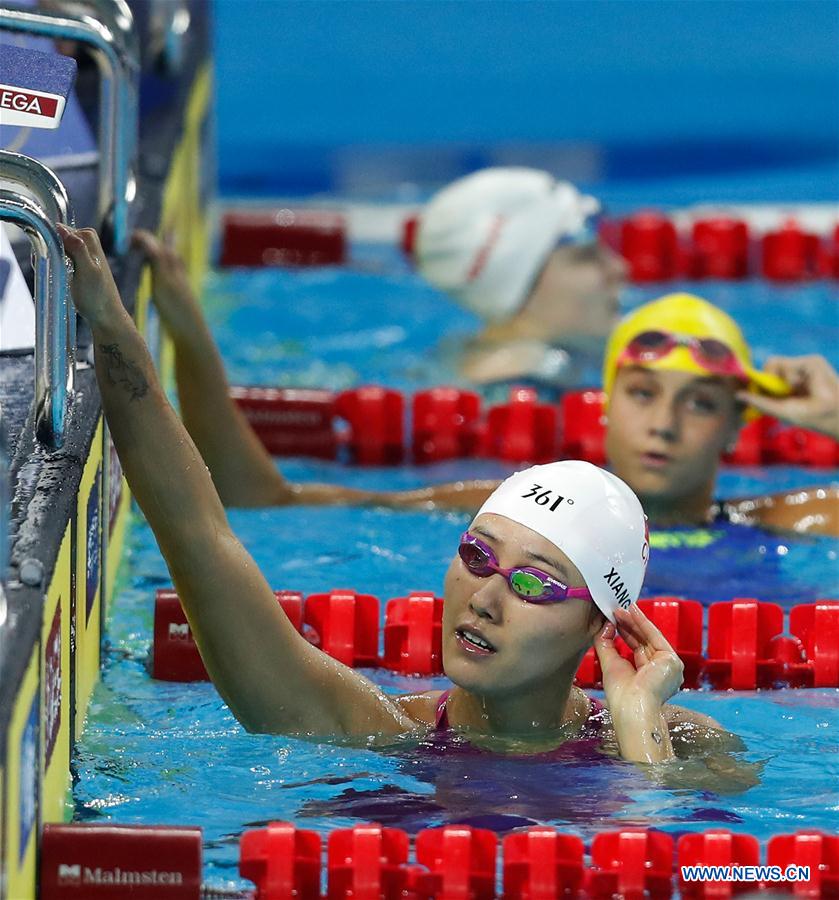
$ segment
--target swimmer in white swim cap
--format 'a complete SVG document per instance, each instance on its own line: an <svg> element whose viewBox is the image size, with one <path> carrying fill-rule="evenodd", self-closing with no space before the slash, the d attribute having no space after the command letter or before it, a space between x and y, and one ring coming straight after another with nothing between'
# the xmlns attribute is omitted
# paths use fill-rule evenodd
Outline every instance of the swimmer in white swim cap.
<svg viewBox="0 0 839 900"><path fill-rule="evenodd" d="M626 276L623 260L599 240L597 231L598 201L544 171L520 167L487 168L453 182L434 196L422 211L417 226L413 254L418 272L427 280L483 320L483 327L462 355L461 374L479 385L525 378L550 389L579 382L580 361L589 356L599 357L618 312L618 296Z"/></svg>

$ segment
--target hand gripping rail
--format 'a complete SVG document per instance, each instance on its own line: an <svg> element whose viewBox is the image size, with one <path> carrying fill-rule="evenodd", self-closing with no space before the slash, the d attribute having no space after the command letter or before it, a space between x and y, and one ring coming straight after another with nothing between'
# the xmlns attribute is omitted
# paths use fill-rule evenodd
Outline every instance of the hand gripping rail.
<svg viewBox="0 0 839 900"><path fill-rule="evenodd" d="M137 102L139 63L130 28L124 28L130 10L121 8L118 14L101 16L110 22L110 27L83 11L73 16L56 13L13 8L0 8L0 30L4 30L52 38L75 40L90 47L100 72L100 121L99 125L100 187L97 213L100 225L106 221L111 225L113 250L120 255L127 249L129 237L128 210L136 192L136 184L133 171L138 141L138 109ZM104 9L104 2L97 5L97 10Z"/></svg>
<svg viewBox="0 0 839 900"><path fill-rule="evenodd" d="M9 222L24 230L32 243L34 260L36 319L35 352L35 434L40 443L50 450L59 449L63 444L66 415L73 389L74 373L74 349L70 344L70 314L68 281L62 244L48 215L36 202L18 192L0 189L0 220Z"/></svg>

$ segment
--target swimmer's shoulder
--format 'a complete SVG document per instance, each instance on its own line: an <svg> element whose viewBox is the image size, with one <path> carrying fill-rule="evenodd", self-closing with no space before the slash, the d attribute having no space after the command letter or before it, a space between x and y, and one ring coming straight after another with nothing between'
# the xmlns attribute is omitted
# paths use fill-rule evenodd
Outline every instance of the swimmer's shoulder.
<svg viewBox="0 0 839 900"><path fill-rule="evenodd" d="M437 706L444 691L438 690L433 690L427 692L403 695L396 698L397 704L403 713L417 723L432 726L436 725L437 713Z"/></svg>

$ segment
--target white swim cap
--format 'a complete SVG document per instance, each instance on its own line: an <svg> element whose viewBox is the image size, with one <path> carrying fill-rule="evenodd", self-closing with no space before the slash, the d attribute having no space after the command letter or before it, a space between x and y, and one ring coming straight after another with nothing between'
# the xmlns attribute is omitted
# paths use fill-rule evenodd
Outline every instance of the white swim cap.
<svg viewBox="0 0 839 900"><path fill-rule="evenodd" d="M454 182L435 195L422 212L417 229L415 256L418 271L433 285L450 294L457 302L488 320L503 320L522 306L552 251L560 239L587 233L591 216L600 210L596 198L579 193L571 183L557 181L547 172L526 168L500 167L482 170Z"/></svg>
<svg viewBox="0 0 839 900"><path fill-rule="evenodd" d="M569 460L535 466L510 476L491 495L478 512L497 514L529 528L546 538L565 553L581 573L599 609L614 623L616 607L628 608L638 598L644 579L649 553L647 522L640 501L629 487L612 473L583 461Z"/></svg>

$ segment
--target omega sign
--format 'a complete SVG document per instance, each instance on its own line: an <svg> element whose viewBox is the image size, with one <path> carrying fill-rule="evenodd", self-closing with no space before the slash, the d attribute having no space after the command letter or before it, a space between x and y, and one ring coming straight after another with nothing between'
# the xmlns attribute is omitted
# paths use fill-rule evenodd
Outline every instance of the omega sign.
<svg viewBox="0 0 839 900"><path fill-rule="evenodd" d="M0 124L26 126L26 125L44 128L53 128L58 125L66 100L61 96L8 85L0 84Z"/></svg>
<svg viewBox="0 0 839 900"><path fill-rule="evenodd" d="M57 884L62 885L122 885L126 886L141 885L183 885L183 873L179 871L138 870L126 870L119 867L110 868L90 867L78 864L69 864L59 863L57 871Z"/></svg>

